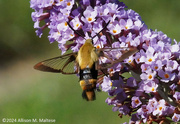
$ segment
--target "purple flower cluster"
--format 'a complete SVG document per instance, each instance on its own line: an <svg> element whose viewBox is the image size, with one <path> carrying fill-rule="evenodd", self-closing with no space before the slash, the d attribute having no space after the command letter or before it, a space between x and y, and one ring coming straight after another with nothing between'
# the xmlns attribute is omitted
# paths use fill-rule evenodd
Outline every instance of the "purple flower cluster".
<svg viewBox="0 0 180 124"><path fill-rule="evenodd" d="M85 40L94 36L103 29L105 25L110 21L106 29L93 39L93 43L96 48L137 48L139 51L135 54L129 57L122 62L117 63L111 67L107 69L109 74L103 77L102 82L99 84L103 91L108 93L110 97L105 100L108 105L113 105L113 111L119 111L119 116L126 115L130 115L131 119L129 123L150 123L155 122L159 123L168 122L168 123L180 121L180 65L179 67L180 59L180 43L171 40L167 35L160 31L153 31L147 27L141 19L140 15L131 9L124 9L126 8L125 4L116 0L83 0L79 1L69 0L30 0L30 7L36 11L32 13L32 18L34 22L34 27L38 36L41 37L44 29L49 28L50 29L48 38L51 43L57 40L59 48L64 53L70 48L73 52L77 52L85 41ZM119 51L113 51L107 54L111 60L117 60L124 53ZM102 57L100 63L104 63L108 62L108 58ZM75 32L70 28L69 23ZM72 42L67 44L67 40Z"/></svg>

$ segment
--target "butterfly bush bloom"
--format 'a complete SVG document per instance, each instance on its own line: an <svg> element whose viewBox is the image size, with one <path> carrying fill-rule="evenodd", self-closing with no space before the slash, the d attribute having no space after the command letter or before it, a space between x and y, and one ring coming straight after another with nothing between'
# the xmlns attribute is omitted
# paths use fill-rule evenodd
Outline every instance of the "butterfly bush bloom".
<svg viewBox="0 0 180 124"><path fill-rule="evenodd" d="M140 15L131 9L124 9L126 8L125 4L116 0L80 0L76 1L72 0L30 0L30 7L35 10L32 13L32 19L34 22L34 27L38 36L41 37L45 28L49 28L49 34L48 36L50 43L57 42L60 50L64 53L70 49L74 52L77 52L84 43L86 39L94 37L93 43L96 48L108 48L113 50L105 51L104 52L108 58L103 56L99 57L99 64L105 64L110 62L109 58L113 61L118 60L123 54L124 48L129 49L137 48L138 52L131 56L127 56L125 60L117 62L110 67L106 69L102 75L107 72L104 76L100 76L99 80L97 85L105 92L107 92L109 95L105 102L109 105L113 106L113 111L119 111L119 116L127 115L131 116L129 123L150 123L154 122L161 123L165 122L169 123L178 122L180 119L180 65L179 67L180 59L180 43L168 37L167 35L160 31L148 29L147 25L142 21ZM129 76L124 76L121 74L127 74L128 72ZM109 25L105 26L109 21ZM119 49L118 51L114 49Z"/></svg>

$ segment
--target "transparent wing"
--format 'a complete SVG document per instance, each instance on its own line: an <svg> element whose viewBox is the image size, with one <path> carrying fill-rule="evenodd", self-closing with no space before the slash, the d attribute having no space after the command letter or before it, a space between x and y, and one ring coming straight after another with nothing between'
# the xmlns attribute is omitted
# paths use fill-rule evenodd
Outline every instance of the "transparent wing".
<svg viewBox="0 0 180 124"><path fill-rule="evenodd" d="M107 69L111 67L115 64L121 62L125 59L126 59L130 56L136 54L134 53L138 52L138 50L137 48L105 48L97 50L97 54L98 52L100 59L99 57L100 62L96 65L98 65L97 70L98 68L98 78L97 82L101 84L102 82L103 84L103 78L104 76L108 76L109 74L108 70ZM119 73L115 73L109 77L113 78L111 79L116 79L117 75L119 75ZM119 51L120 55L117 59L117 57L112 57L119 54L118 53ZM103 58L103 57L107 59L105 60L101 59L101 57Z"/></svg>
<svg viewBox="0 0 180 124"><path fill-rule="evenodd" d="M100 57L100 61L101 61L99 65L102 66L99 68L105 69L103 68L108 68L112 66L117 63L121 62L126 59L132 55L134 55L137 51L138 53L138 49L136 48L129 48L123 47L121 48L106 48L100 49L99 48L98 53ZM104 56L105 60L102 59Z"/></svg>
<svg viewBox="0 0 180 124"><path fill-rule="evenodd" d="M41 70L39 71L52 72L56 73L69 74L76 74L77 72L78 71L74 68L75 66L75 62L77 54L78 53L72 53L64 55L49 59L42 61L38 63L34 66L34 69Z"/></svg>

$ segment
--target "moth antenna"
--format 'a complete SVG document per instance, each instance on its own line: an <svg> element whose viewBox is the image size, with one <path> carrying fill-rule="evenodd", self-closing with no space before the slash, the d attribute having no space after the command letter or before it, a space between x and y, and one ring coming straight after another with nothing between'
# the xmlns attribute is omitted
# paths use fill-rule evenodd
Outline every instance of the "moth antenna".
<svg viewBox="0 0 180 124"><path fill-rule="evenodd" d="M107 24L106 22L106 24L103 28L103 29L100 30L96 35L92 37L92 45L93 43L93 39L101 32L105 29L110 22L110 19ZM67 23L68 25L73 31L84 39L86 40L83 35L82 37L82 34L81 34L72 28L72 27L68 21Z"/></svg>
<svg viewBox="0 0 180 124"><path fill-rule="evenodd" d="M81 34L72 28L72 27L68 21L67 23L68 25L73 31L84 39L86 40L83 35L82 37L82 34Z"/></svg>
<svg viewBox="0 0 180 124"><path fill-rule="evenodd" d="M96 35L91 38L93 39L94 38L101 32L105 29L110 22L110 19L107 24L106 22L106 24L103 28L103 29L100 30Z"/></svg>

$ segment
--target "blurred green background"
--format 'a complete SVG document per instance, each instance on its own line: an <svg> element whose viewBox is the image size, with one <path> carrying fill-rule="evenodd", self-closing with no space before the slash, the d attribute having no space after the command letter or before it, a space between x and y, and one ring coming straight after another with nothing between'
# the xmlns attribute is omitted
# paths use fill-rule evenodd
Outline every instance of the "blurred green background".
<svg viewBox="0 0 180 124"><path fill-rule="evenodd" d="M60 55L60 51L58 48L57 43L50 44L47 38L48 30L45 30L42 38L38 38L35 33L35 29L33 27L33 22L31 18L31 12L33 11L30 7L29 0L0 0L0 73L0 124L3 117L4 118L18 118L31 119L35 118L37 119L42 118L55 119L58 124L98 124L118 124L123 123L126 119L121 119L117 116L119 112L114 112L111 110L112 106L108 106L105 102L105 99L109 96L104 92L97 93L97 100L92 102L87 102L81 98L81 88L79 87L78 78L74 75L65 75L49 73L44 73L33 69L33 65L42 60ZM148 26L150 28L154 30L162 31L173 39L180 40L179 30L180 28L180 0L122 0L127 6L140 14L143 20Z"/></svg>

